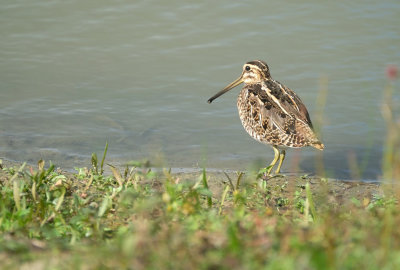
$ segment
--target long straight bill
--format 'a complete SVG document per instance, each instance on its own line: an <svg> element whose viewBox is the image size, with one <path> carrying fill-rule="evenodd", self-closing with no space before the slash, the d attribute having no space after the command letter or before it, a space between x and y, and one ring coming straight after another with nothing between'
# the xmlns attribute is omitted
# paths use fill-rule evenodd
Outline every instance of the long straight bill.
<svg viewBox="0 0 400 270"><path fill-rule="evenodd" d="M216 94L209 99L208 102L209 103L210 103L215 99L224 94L230 90L243 82L243 79L241 75L240 77L230 84L228 85Z"/></svg>

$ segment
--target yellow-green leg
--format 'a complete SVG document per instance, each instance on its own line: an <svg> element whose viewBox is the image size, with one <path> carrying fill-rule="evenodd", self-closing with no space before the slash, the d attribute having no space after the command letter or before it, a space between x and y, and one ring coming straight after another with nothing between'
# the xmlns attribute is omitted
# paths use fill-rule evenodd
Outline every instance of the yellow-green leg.
<svg viewBox="0 0 400 270"><path fill-rule="evenodd" d="M274 153L275 155L273 160L269 166L269 168L266 175L270 175L270 173L272 169L275 165L279 158L280 154L279 150L276 146L272 146L274 151ZM280 170L280 167L279 168Z"/></svg>
<svg viewBox="0 0 400 270"><path fill-rule="evenodd" d="M276 170L275 173L278 174L280 173L280 170L283 162L285 158L285 150L282 150L280 153L279 157L280 161Z"/></svg>

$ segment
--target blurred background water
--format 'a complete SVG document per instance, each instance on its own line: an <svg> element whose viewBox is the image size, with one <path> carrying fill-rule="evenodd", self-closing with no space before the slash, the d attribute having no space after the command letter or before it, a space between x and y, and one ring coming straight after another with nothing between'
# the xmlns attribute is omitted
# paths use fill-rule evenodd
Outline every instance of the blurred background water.
<svg viewBox="0 0 400 270"><path fill-rule="evenodd" d="M386 134L380 111L384 87L388 84L384 71L387 64L400 64L400 1L352 1L348 2L294 1L255 1L235 3L227 0L194 2L180 1L53 1L3 0L0 5L0 157L14 160L35 162L39 159L51 160L59 166L70 168L90 162L90 154L95 151L100 156L107 140L109 144L108 161L122 163L147 157L168 167L191 169L204 166L220 170L240 170L249 168L253 164L268 164L274 155L272 149L258 143L246 134L240 123L236 107L237 88L209 105L206 100L239 75L243 64L248 60L260 59L268 62L273 77L296 91L308 108L312 119L319 125L326 148L322 155L313 149L293 150L288 152L288 161L284 164L283 171L315 172L315 159L323 158L325 168L331 176L349 179L353 177L348 161L354 160L362 167L362 179L376 179L381 174L382 141ZM317 120L321 118L317 101L322 89L328 90L321 125ZM395 86L394 101L399 100L398 81Z"/></svg>

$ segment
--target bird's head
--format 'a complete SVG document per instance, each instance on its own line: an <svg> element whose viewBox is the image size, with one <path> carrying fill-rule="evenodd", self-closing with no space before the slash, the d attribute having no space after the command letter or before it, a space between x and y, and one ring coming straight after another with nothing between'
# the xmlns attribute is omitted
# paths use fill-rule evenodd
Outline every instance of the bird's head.
<svg viewBox="0 0 400 270"><path fill-rule="evenodd" d="M227 92L238 85L242 83L249 84L256 84L260 83L265 80L267 80L271 78L268 65L263 61L259 60L255 60L246 63L243 65L243 69L242 73L239 78L234 81L228 85L208 100L208 103L211 103L215 99Z"/></svg>

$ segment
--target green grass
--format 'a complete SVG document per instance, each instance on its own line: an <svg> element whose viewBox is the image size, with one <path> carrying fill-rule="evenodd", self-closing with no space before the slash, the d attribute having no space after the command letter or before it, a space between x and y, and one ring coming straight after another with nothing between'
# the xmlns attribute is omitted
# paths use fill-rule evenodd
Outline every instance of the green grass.
<svg viewBox="0 0 400 270"><path fill-rule="evenodd" d="M260 185L260 181L250 176L244 178L242 174L227 176L225 185L213 175L208 176L205 170L196 176L172 175L167 170L159 174L152 172L147 162L136 162L122 170L112 166L112 175L105 175L94 157L92 168L79 168L72 174L59 171L51 164L46 167L44 161L39 161L37 168L25 165L18 167L3 167L0 181L0 258L3 267L18 268L21 264L47 269L244 269L400 269L400 213L398 203L398 194L391 188L384 195L376 185L371 193L356 194L362 184L346 184L333 188L328 181L303 177L292 179L282 178ZM350 199L343 198L341 189L354 189ZM217 180L221 186L219 191L213 187Z"/></svg>

